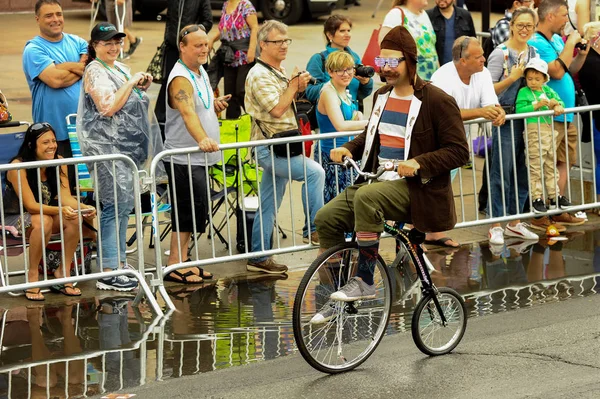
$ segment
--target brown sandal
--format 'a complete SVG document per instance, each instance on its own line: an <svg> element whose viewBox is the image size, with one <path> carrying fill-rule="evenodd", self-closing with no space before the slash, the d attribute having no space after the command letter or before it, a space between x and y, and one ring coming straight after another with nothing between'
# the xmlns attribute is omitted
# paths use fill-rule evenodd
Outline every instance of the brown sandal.
<svg viewBox="0 0 600 399"><path fill-rule="evenodd" d="M44 301L45 299L44 295L41 292L41 288L36 288L38 289L32 288L34 289L29 289L24 291L26 299L37 302L40 301ZM28 295L36 295L36 297L32 297ZM41 297L38 296L42 295L41 296Z"/></svg>

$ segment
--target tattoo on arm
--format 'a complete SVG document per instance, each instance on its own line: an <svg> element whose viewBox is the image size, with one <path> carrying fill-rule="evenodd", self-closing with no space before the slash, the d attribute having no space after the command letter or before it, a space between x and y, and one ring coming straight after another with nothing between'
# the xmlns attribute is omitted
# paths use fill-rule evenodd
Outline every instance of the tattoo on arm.
<svg viewBox="0 0 600 399"><path fill-rule="evenodd" d="M174 96L175 100L179 102L183 102L187 103L189 101L190 97L186 92L186 91L182 89Z"/></svg>

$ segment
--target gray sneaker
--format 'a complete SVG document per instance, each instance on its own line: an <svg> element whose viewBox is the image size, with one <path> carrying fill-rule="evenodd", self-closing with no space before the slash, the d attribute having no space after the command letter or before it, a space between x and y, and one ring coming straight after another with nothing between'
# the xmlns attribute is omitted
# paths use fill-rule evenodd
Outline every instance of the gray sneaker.
<svg viewBox="0 0 600 399"><path fill-rule="evenodd" d="M331 294L330 299L335 301L339 301L348 302L365 299L374 299L376 296L375 285L369 285L357 277L354 277L349 280L349 282L338 291Z"/></svg>
<svg viewBox="0 0 600 399"><path fill-rule="evenodd" d="M321 310L312 317L309 324L323 324L329 322L336 314L339 309L336 307L336 303L332 301L328 301L321 309Z"/></svg>

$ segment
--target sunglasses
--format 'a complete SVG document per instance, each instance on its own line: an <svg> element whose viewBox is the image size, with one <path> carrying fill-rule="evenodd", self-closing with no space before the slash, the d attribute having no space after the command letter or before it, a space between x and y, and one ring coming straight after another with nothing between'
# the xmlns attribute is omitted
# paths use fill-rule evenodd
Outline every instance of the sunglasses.
<svg viewBox="0 0 600 399"><path fill-rule="evenodd" d="M394 58L379 57L375 57L375 64L376 66L382 68L386 66L384 65L387 65L391 68L396 68L402 62L406 60L406 58L404 57Z"/></svg>
<svg viewBox="0 0 600 399"><path fill-rule="evenodd" d="M46 122L41 122L43 123L36 123L30 126L29 130L34 134L36 135L36 139L40 137L43 134L50 130L54 132L53 128L50 124Z"/></svg>
<svg viewBox="0 0 600 399"><path fill-rule="evenodd" d="M196 32L199 30L206 32L206 28L202 25L192 25L181 33L179 41L181 42L185 36L186 36L191 33Z"/></svg>

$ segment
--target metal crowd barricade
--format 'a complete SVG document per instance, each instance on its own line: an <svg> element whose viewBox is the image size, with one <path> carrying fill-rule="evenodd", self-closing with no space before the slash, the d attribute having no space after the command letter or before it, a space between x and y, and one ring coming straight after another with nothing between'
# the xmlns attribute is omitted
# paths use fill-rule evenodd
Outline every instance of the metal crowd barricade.
<svg viewBox="0 0 600 399"><path fill-rule="evenodd" d="M32 398L34 381L43 381L44 385L40 385L48 398L53 397L54 388L64 385L64 397L74 396L69 392L72 388L70 380L77 376L82 380L83 396L87 396L90 385L98 385L100 391L95 394L103 394L125 389L124 376L125 367L124 362L125 356L129 355L134 356L139 350L139 359L135 359L139 366L139 386L145 385L147 376L148 352L147 346L149 342L156 341L158 346L164 341L164 325L167 319L156 314L149 323L140 323L139 337L133 341L111 349L89 350L82 349L82 353L58 356L53 355L52 359L36 360L27 360L12 366L0 366L0 376L6 374L7 391L6 398ZM106 387L109 363L118 362L118 378L109 380L118 387L107 390ZM62 381L56 380L51 383L50 368L64 363L65 372ZM94 384L90 379L88 365L100 362L100 370L97 370L101 379ZM74 327L75 336L71 339L82 339L86 335L79 323L79 310L76 316ZM69 366L75 362L83 362L82 375L76 376ZM14 382L16 375L25 376L26 392ZM136 319L143 320L139 310L134 309ZM0 348L4 347L3 337L0 337ZM45 376L39 374L41 368L45 368ZM36 368L36 376L31 372ZM153 340L149 337L153 335Z"/></svg>
<svg viewBox="0 0 600 399"><path fill-rule="evenodd" d="M505 124L511 124L511 153L503 154L499 127L493 127L492 137L485 137L484 155L485 166L478 170L475 154L475 149L471 146L470 151L473 164L471 171L458 170L457 178L454 184L454 196L459 199L457 203L458 222L455 228L468 227L504 222L520 219L528 219L538 215L531 211L526 213L520 213L509 215L506 211L509 204L506 198L509 194L514 194L516 208L519 208L518 192L509 193L504 186L505 173L501 162L499 171L502 184L501 193L503 214L494 215L490 206L491 198L488 202L488 215L480 216L477 192L480 185L480 180L477 175L478 171L487 177L486 191L491 192L491 155L487 147L493 136L498 137L500 153L496 155L502 159L509 156L512 164L516 165L517 156L514 143L515 138L528 134L526 118L545 116L553 118L553 111L542 111L540 112L513 114L507 115ZM582 146L588 146L593 153L594 144L593 131L590 132L591 141L585 144L581 143L581 117L590 118L590 129L593 129L592 111L600 109L600 105L565 109L565 114L574 113L573 123L578 129L576 152L579 166L567 168L566 187L566 192L561 193L555 185L556 194L565 196L573 203L568 212L575 212L600 206L600 202L596 200L595 191L591 201L586 199L584 182L590 179L595 190L597 177L595 171L596 160L591 155L591 160L587 156L584 162L589 165L584 165ZM529 150L526 137L524 140L524 152L527 165L527 192L531 194L531 179L528 154ZM552 119L552 152L556 161L557 147L556 138L557 128ZM524 131L520 132L515 129L513 121L524 120ZM518 190L517 171L515 167L510 178L517 191ZM547 199L543 169L541 164L541 182L544 199ZM477 119L465 123L467 126L491 122L483 119ZM558 208L549 210L545 215L551 216L565 212ZM568 139L565 123L564 144L568 150ZM532 210L532 201L536 199L530 196L527 200ZM554 167L554 178L558 178L558 171ZM540 150L539 162L543 162L540 145ZM467 133L469 143L474 139ZM578 187L573 185L575 180L579 180ZM468 197L473 197L471 203L467 204ZM566 163L569 164L568 151ZM538 121L538 130L542 122Z"/></svg>
<svg viewBox="0 0 600 399"><path fill-rule="evenodd" d="M103 272L102 257L102 238L100 229L98 229L98 251L97 264L100 272L94 273L86 273L84 266L80 274L75 264L76 275L61 278L48 279L46 253L46 243L42 233L42 261L43 279L35 282L28 281L27 271L29 267L28 251L23 250L23 270L9 270L8 252L4 250L1 256L3 260L0 264L0 293L14 293L37 287L41 288L76 282L94 280L101 278L126 275L136 278L139 282L141 288L136 299L136 304L141 300L141 296L144 292L154 311L159 315L163 313L144 278L143 239L138 240L138 265L137 270L127 269L119 269L108 272ZM13 170L19 170L36 169L38 193L42 191L40 168L45 166L46 170L55 167L57 179L56 183L60 185L60 167L64 165L73 165L83 162L89 165L110 162L114 173L116 161L120 162L129 167L133 176L133 181L137 181L139 173L135 164L131 159L123 155L104 155L99 156L17 163L0 165L0 173ZM137 232L142 232L141 219L140 190L139 184L133 184L133 191L136 222L136 228ZM76 173L76 191L74 195L78 202L79 224L78 231L79 243L83 242L82 220L80 204L81 200L81 192L79 186L79 178ZM60 242L64 243L64 224L62 212L63 200L59 189L58 195ZM27 248L29 243L26 237L26 226L21 225L18 239L23 249ZM61 261L62 275L66 276L70 259L66 259L66 255L61 250ZM5 209L4 198L0 195L0 224L5 227ZM0 245L5 248L9 247L6 228L1 230ZM17 176L17 185L14 189L16 193L21 193L24 186L20 172ZM13 284L10 278L25 275L25 282ZM19 212L21 219L26 212L22 200L19 200ZM100 211L99 195L96 195L94 204L97 211ZM97 168L94 168L94 180L98 182ZM44 231L44 218L41 217L41 230ZM80 259L84 259L83 250L80 245ZM102 187L95 187L97 194L102 191ZM42 203L39 214L44 215ZM119 244L117 239L117 253L119 253ZM117 218L117 236L119 235Z"/></svg>
<svg viewBox="0 0 600 399"><path fill-rule="evenodd" d="M271 249L267 249L261 244L261 251L252 251L248 249L251 244L248 239L249 227L246 220L246 209L242 206L238 214L231 209L231 202L225 200L223 204L225 216L221 224L223 231L222 235L227 241L226 252L219 252L213 239L208 250L198 248L198 236L192 236L195 259L186 263L183 254L178 262L163 268L161 250L159 246L154 247L157 267L157 279L151 284L158 287L168 307L173 308L162 282L164 275L180 268L200 266L305 250L314 249L314 245L298 243L294 234L289 245L284 245L274 232ZM508 194L502 182L503 214L481 216L478 211L477 193L481 177L478 172L486 174L488 192L490 188L490 166L491 154L485 149L486 166L482 169L475 157L474 150L471 146L470 150L473 167L470 171L459 170L454 183L454 192L458 217L456 228L486 225L493 223L535 217L533 212L510 215L506 212ZM584 196L584 177L591 174L594 185L596 181L595 171L593 166L579 167L569 171L566 193L559 193L567 196L573 203L572 211L584 210L600 205L595 198L591 201L587 201ZM275 139L222 145L220 150L237 150L239 155L239 149L297 142L313 141L318 144L320 140L354 136L358 132L340 132L283 139ZM287 185L291 186L288 192L291 217L283 223L287 228L288 222L294 233L298 222L306 220L296 215L301 208L296 184L291 183L291 166L288 158L287 163ZM200 151L195 147L165 151L156 156L152 164L152 176L159 163L175 155L185 155L187 159L187 170L191 173L191 155ZM245 244L245 252L238 254L233 253L235 235L231 222L232 213L243 220L237 220L238 239L242 228ZM208 236L214 239L216 232L213 218L217 217L210 199L214 192L207 190L206 196L209 205L208 220L206 224ZM238 196L238 204L243 204L247 198L244 190L226 185L221 190L221 195L227 198L229 195ZM507 115L506 124L530 117L553 116L552 110L532 113ZM574 124L580 125L579 113L600 109L600 105L566 109L565 114L575 113ZM158 214L153 206L153 233L159 243ZM171 198L172 207L172 217L178 217L177 198ZM258 163L256 151L253 151L250 161L258 174ZM275 212L275 231L282 226L282 216ZM491 123L483 118L466 122L467 127L473 124ZM525 132L521 132L511 126L513 139L527 132L525 123ZM582 144L578 134L577 147L578 159L581 160ZM516 160L514 145L511 154L499 154ZM156 198L156 182L151 182L153 186L150 196ZM564 212L559 209L549 210L548 215L554 215ZM579 195L575 196L575 180L579 180ZM259 180L258 185L258 204L262 203ZM238 177L242 175L242 167L238 163L237 170ZM311 188L307 187L300 195L307 196ZM272 226L264 226L261 219L260 232ZM312 210L308 209L306 217L309 221ZM497 135L499 127L494 127L493 135ZM205 170L207 182L210 180L209 172ZM553 139L553 151L556 155L556 144ZM191 192L190 199L193 203L195 193ZM306 163L304 159L304 174L306 178ZM505 174L500 163L500 175ZM193 208L191 212L195 225L195 216ZM468 141L473 139L467 131ZM173 178L173 171L166 170ZM516 182L516 170L512 179ZM528 150L525 142L525 156ZM530 182L526 190L530 192ZM222 152L221 161L225 164ZM529 181L529 168L526 169ZM591 112L586 118L592 118ZM593 137L590 146L594 146ZM529 198L530 205L534 199ZM275 156L271 149L271 157ZM491 137L484 140L492 141ZM261 217L258 212L255 217Z"/></svg>
<svg viewBox="0 0 600 399"><path fill-rule="evenodd" d="M237 228L243 230L243 234L237 231L238 236L243 235L245 250L238 254L233 254L234 243L231 222L232 209L230 201L224 201L220 207L224 207L224 220L221 224L227 243L225 256L218 256L214 238L204 259L200 259L200 253L197 235L192 235L192 243L195 257L194 261L186 262L183 254L177 263L162 268L162 255L160 246L155 246L155 254L157 269L157 279L152 282L152 286L157 286L169 308L175 309L162 284L163 276L181 268L211 265L220 262L227 262L304 250L315 248L310 244L299 243L293 234L290 246L283 246L278 236L273 239L272 249L266 249L261 245L261 251L251 251L248 230L253 228L245 221L248 210L245 205L249 198L244 187L244 164L241 162L236 165L235 177L243 180L232 188L226 184L221 188L220 195L227 198L231 195L237 196L238 213ZM356 134L356 132L335 133L282 139L275 139L220 145L221 164L226 164L223 154L224 150L235 150L239 154L240 149L286 143L312 141L316 139L337 138ZM196 147L164 151L153 158L150 176L154 176L158 166L164 161L169 162L172 156L185 155L190 187L192 183L191 172L192 168L191 156L201 151ZM208 219L206 225L208 235L212 238L216 237L213 203L216 191L209 188L204 196L209 204ZM153 212L153 231L155 242L160 243L158 210L157 205L156 180L152 179L151 200ZM297 204L292 197L291 186L289 200L290 218L286 220L294 233L298 221L310 220L312 209L307 205L306 215L301 219L295 215ZM177 189L171 188L175 198L171 198L171 217L176 219L180 217L177 202ZM260 176L257 155L254 150L249 160L252 164L256 176ZM285 187L292 181L291 160L287 158L287 181ZM275 235L281 226L282 216L275 212ZM256 182L256 199L261 204L261 179ZM191 215L194 231L198 231L195 210L192 206ZM167 168L166 173L174 180L174 170ZM193 203L197 193L191 191L189 200ZM223 174L222 181L226 181L226 168L218 172ZM208 183L211 179L207 168L204 173ZM306 158L303 158L304 177L306 175ZM300 194L308 197L309 186ZM271 226L264 226L261 219L261 232ZM275 156L271 148L271 161ZM258 210L255 217L261 218ZM274 195L277 190L274 186Z"/></svg>

